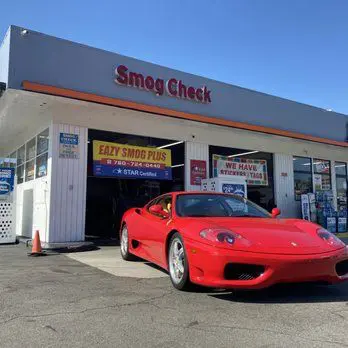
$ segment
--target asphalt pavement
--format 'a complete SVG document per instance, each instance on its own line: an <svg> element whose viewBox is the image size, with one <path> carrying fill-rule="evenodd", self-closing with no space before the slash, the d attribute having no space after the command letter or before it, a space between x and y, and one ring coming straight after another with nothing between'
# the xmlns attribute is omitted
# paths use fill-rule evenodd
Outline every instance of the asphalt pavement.
<svg viewBox="0 0 348 348"><path fill-rule="evenodd" d="M24 245L0 246L0 347L117 347L263 347L348 347L348 283L329 287L303 285L299 286L282 286L265 291L238 293L210 291L201 289L190 293L180 292L172 288L168 277L143 278L121 277L81 263L63 254L34 258L29 258Z"/></svg>

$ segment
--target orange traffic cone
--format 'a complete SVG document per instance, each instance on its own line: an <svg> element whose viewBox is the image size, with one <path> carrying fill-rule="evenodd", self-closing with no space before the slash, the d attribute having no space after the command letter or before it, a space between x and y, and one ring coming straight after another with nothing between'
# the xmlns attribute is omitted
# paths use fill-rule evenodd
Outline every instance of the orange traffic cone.
<svg viewBox="0 0 348 348"><path fill-rule="evenodd" d="M42 252L42 250L39 233L38 229L35 233L34 240L33 238L32 245L32 252L27 255L31 256L41 256L46 254Z"/></svg>

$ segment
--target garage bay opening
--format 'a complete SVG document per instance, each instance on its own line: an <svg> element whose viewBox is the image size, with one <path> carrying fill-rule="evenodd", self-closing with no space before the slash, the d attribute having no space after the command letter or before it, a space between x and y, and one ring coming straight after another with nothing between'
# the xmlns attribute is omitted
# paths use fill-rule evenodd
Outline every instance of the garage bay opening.
<svg viewBox="0 0 348 348"><path fill-rule="evenodd" d="M86 239L118 239L118 233L121 219L124 212L131 207L141 207L154 197L167 192L184 190L184 178L185 146L183 141L156 138L108 132L97 130L89 130L88 137L88 153L86 219Z"/></svg>
<svg viewBox="0 0 348 348"><path fill-rule="evenodd" d="M235 176L245 177L247 186L247 198L270 212L275 207L274 190L273 165L273 154L259 151L244 149L231 148L216 146L209 146L210 173L212 177L224 176L231 177Z"/></svg>

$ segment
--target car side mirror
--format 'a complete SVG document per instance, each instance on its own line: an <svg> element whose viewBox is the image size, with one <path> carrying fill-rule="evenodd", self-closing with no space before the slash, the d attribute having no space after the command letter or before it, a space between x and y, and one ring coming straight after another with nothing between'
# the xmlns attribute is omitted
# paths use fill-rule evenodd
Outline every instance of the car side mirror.
<svg viewBox="0 0 348 348"><path fill-rule="evenodd" d="M163 210L162 206L160 205L154 205L149 208L149 212L153 214L162 216L163 218L167 218L169 217L169 213Z"/></svg>
<svg viewBox="0 0 348 348"><path fill-rule="evenodd" d="M281 212L279 208L273 208L271 214L273 218L275 218L281 214Z"/></svg>

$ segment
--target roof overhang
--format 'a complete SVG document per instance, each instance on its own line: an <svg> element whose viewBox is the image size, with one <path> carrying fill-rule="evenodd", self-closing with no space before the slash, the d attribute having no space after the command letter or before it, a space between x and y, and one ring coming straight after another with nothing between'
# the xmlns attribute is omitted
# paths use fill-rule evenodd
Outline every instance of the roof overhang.
<svg viewBox="0 0 348 348"><path fill-rule="evenodd" d="M227 120L218 117L210 117L196 114L192 114L160 107L136 103L131 101L127 101L119 99L101 96L89 93L81 92L68 89L45 85L28 81L23 81L23 88L26 90L51 95L65 97L85 101L135 110L149 113L194 121L228 127L274 135L296 139L343 147L348 147L348 142L345 142L308 135L295 132L244 123Z"/></svg>

